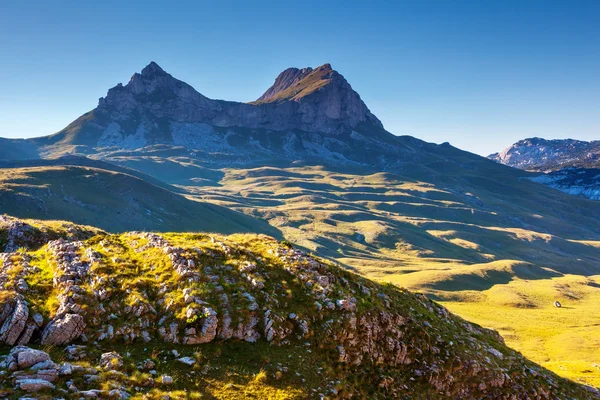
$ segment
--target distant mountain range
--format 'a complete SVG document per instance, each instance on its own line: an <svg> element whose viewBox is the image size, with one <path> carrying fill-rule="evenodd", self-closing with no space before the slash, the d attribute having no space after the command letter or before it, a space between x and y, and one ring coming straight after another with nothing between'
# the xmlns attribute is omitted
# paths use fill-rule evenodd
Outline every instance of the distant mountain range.
<svg viewBox="0 0 600 400"><path fill-rule="evenodd" d="M534 181L544 184L570 194L583 196L595 200L600 200L600 141L582 141L570 139L561 139L548 140L540 138L529 138L517 142L500 153L491 154L488 158L500 163L525 170L544 172L544 174L533 178Z"/></svg>
<svg viewBox="0 0 600 400"><path fill-rule="evenodd" d="M519 141L501 152L492 154L488 158L503 164L522 169L543 171L548 170L556 170L567 166L576 167L596 167L600 165L600 141L583 141L571 139L559 139L549 140L535 137L537 138L530 138Z"/></svg>

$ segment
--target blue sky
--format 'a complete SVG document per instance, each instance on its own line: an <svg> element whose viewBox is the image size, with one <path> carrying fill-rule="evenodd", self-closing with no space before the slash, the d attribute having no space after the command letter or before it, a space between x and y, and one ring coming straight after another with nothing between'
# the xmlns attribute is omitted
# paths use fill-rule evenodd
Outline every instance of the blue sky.
<svg viewBox="0 0 600 400"><path fill-rule="evenodd" d="M126 81L152 59L177 78L186 81L207 97L248 102L259 97L281 70L291 66L316 66L328 62L345 77L391 133L412 135L431 142L449 142L458 147L484 155L500 150L523 137L600 139L600 1L432 0L378 2L324 1L126 1L48 1L32 2L27 0L0 3L0 137L31 137L57 132L81 114L92 109L111 86Z"/></svg>

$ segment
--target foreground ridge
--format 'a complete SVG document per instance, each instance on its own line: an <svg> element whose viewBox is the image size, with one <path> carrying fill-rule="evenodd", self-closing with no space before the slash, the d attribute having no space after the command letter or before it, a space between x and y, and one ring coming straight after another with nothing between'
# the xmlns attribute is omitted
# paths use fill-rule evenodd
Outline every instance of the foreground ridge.
<svg viewBox="0 0 600 400"><path fill-rule="evenodd" d="M596 392L553 375L505 346L499 334L462 320L427 298L390 285L380 285L355 275L284 243L263 235L162 234L131 232L117 235L65 223L46 223L2 217L0 224L0 282L0 340L7 346L0 379L5 395L19 396L26 392L47 391L71 398L90 397L139 398L180 390L209 394L218 398L256 394L289 398L346 398L359 395L374 398L479 398L510 399L599 398ZM24 346L43 347L45 352Z"/></svg>

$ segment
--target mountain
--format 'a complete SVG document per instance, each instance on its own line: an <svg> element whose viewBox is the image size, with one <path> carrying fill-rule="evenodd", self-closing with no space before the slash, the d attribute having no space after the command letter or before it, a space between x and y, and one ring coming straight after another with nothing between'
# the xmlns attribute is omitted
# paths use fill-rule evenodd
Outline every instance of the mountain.
<svg viewBox="0 0 600 400"><path fill-rule="evenodd" d="M491 154L488 158L503 164L522 169L543 171L541 170L556 170L566 166L582 167L597 166L600 164L600 141L582 141L570 139L560 139L548 140L540 138L529 138L517 142L511 146L499 153Z"/></svg>
<svg viewBox="0 0 600 400"><path fill-rule="evenodd" d="M557 140L549 140L538 138L532 138L519 141L500 153L491 154L488 158L503 164L522 169L544 172L544 174L531 178L536 182L542 183L569 194L581 196L594 200L600 200L600 141L580 141L571 139Z"/></svg>
<svg viewBox="0 0 600 400"><path fill-rule="evenodd" d="M2 283L0 294L0 341L11 347L0 364L0 392L3 397L18 398L37 392L44 396L77 398L244 398L320 399L324 398L415 399L599 399L598 391L563 379L533 363L505 345L498 333L467 322L430 300L391 285L380 285L264 235L167 234L132 232L110 235L92 228L0 217L0 246L18 243L22 250L2 253Z"/></svg>
<svg viewBox="0 0 600 400"><path fill-rule="evenodd" d="M344 78L327 64L317 68L287 69L256 101L248 104L209 99L152 63L124 85L116 86L90 111L56 134L24 142L44 159L36 161L38 168L51 168L50 172L30 174L26 161L6 163L14 170L0 193L20 217L54 218L51 213L116 232L144 229L163 231L197 230L244 231L275 229L274 235L369 278L419 291L472 321L497 329L506 337L507 344L534 361L570 379L600 387L597 371L598 303L600 299L600 205L596 202L572 196L533 181L540 173L512 168L443 143L439 145L387 132ZM75 197L85 206L64 202L45 213L25 205L41 201L48 186L53 193ZM94 206L110 215L108 227L92 210ZM207 213L206 222L202 217L209 205L235 214ZM67 154L73 156L56 160L80 165L51 165L55 158ZM108 200L125 192L120 204L107 206ZM112 174L119 176L115 190L111 191ZM233 224L243 214L252 220ZM125 216L118 214L122 207L131 211ZM556 300L565 305L560 310L553 306ZM59 184L68 178L64 191Z"/></svg>
<svg viewBox="0 0 600 400"><path fill-rule="evenodd" d="M261 158L279 156L295 157L300 152L310 153L313 147L320 147L332 157L337 155L333 148L344 144L340 139L358 130L374 128L378 131L383 131L381 123L369 110L344 78L327 64L311 71L296 82L289 81L284 73L259 101L250 104L208 99L185 83L174 78L155 63L151 63L140 72L135 74L126 85L119 85L109 90L107 96L100 100L97 108L83 115L61 131L51 136L31 141L46 155L71 153L90 154L101 148L127 148L134 149L150 145L163 144L202 148L206 152L225 152L238 157L249 156ZM341 149L343 155L353 158L348 149ZM312 132L318 132L320 137L313 137Z"/></svg>

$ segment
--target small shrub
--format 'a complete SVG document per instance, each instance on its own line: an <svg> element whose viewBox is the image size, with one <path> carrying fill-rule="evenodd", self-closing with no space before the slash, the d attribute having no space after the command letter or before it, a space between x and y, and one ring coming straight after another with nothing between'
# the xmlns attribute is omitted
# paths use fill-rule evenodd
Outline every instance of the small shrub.
<svg viewBox="0 0 600 400"><path fill-rule="evenodd" d="M254 382L258 384L262 384L266 383L268 377L266 371L263 369L261 369L259 373L256 374L254 378Z"/></svg>

